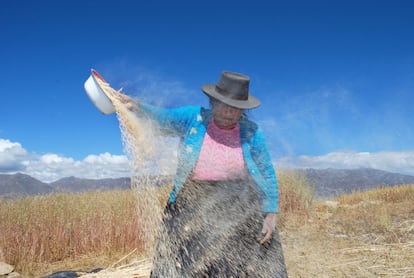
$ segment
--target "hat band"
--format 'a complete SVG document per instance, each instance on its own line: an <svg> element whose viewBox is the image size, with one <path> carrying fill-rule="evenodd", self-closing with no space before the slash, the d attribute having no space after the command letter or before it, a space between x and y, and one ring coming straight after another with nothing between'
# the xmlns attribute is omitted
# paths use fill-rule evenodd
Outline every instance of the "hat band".
<svg viewBox="0 0 414 278"><path fill-rule="evenodd" d="M235 100L248 100L248 94L240 94L229 92L220 88L220 87L216 85L215 87L217 92L221 94L221 95L229 98Z"/></svg>

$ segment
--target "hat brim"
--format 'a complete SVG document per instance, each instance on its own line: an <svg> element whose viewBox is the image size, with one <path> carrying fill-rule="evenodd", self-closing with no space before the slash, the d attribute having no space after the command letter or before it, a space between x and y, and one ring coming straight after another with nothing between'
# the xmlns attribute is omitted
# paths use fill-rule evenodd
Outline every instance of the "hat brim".
<svg viewBox="0 0 414 278"><path fill-rule="evenodd" d="M248 98L247 100L237 100L225 97L223 95L216 91L216 85L212 84L205 84L207 85L202 85L202 91L209 96L214 98L230 106L235 107L241 109L252 109L257 107L261 104L260 101L249 93Z"/></svg>

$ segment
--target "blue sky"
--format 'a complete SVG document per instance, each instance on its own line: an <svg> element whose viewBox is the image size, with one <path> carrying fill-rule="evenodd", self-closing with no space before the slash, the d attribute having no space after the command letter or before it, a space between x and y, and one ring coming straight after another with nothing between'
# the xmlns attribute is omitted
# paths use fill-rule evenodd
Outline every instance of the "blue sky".
<svg viewBox="0 0 414 278"><path fill-rule="evenodd" d="M116 115L103 115L90 102L82 86L93 68L97 69L114 88L123 87L125 93L142 100L167 107L202 104L207 106L207 99L200 89L201 84L215 83L223 69L245 73L251 77L251 92L262 101L262 106L250 112L250 116L262 126L277 166L350 168L371 167L414 175L414 131L412 127L414 107L414 2L409 0L251 1L85 1L30 1L15 0L0 2L0 90L2 101L0 112L0 173L24 172L47 182L69 175L94 178L126 175L127 165Z"/></svg>

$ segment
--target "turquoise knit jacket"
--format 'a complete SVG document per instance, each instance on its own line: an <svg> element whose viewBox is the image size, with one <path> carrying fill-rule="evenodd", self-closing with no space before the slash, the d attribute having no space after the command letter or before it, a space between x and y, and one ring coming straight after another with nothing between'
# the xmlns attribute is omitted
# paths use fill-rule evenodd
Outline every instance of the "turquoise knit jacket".
<svg viewBox="0 0 414 278"><path fill-rule="evenodd" d="M147 117L159 124L162 134L173 136L178 136L180 139L177 169L175 177L173 181L173 188L170 194L170 202L174 203L178 194L194 167L197 161L208 125L212 118L212 111L199 106L186 106L178 108L170 109L161 108L146 104L140 103L141 108L137 115ZM272 162L262 131L254 122L242 117L240 120L240 131L242 150L245 162L248 170L251 176L260 189L260 194L262 206L265 213L271 212L278 213L278 184L275 171Z"/></svg>

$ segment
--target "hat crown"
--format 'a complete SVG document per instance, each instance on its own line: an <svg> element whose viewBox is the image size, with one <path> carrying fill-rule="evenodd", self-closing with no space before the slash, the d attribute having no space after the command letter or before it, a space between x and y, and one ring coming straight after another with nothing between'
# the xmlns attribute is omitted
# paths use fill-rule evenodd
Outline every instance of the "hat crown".
<svg viewBox="0 0 414 278"><path fill-rule="evenodd" d="M259 106L260 102L257 98L251 95L249 91L250 78L246 75L234 72L227 71L223 71L219 78L218 82L215 84L208 84L202 85L202 91L209 96L223 103L236 108L243 109L251 109Z"/></svg>
<svg viewBox="0 0 414 278"><path fill-rule="evenodd" d="M216 87L217 91L223 95L232 99L239 100L247 100L249 96L249 88L250 78L247 76L239 73L224 71L221 75L217 83Z"/></svg>

